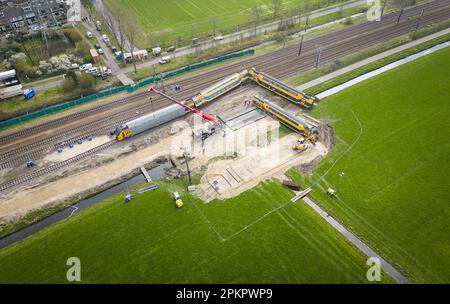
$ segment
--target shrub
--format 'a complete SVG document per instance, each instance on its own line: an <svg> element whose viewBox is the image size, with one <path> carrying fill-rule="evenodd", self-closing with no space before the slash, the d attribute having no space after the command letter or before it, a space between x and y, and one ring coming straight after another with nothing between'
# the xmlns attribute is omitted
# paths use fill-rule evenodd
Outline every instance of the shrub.
<svg viewBox="0 0 450 304"><path fill-rule="evenodd" d="M75 44L83 39L82 38L78 31L76 29L68 27L64 28L63 27L63 32L66 37L74 44Z"/></svg>

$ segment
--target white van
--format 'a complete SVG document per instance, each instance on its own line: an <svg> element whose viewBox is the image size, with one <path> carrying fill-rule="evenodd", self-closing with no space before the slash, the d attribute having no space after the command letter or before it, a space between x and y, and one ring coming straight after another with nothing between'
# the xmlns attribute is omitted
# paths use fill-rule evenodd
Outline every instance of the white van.
<svg viewBox="0 0 450 304"><path fill-rule="evenodd" d="M86 63L88 64L83 64L80 68L79 67L80 71L85 71L92 68L94 66L90 63Z"/></svg>
<svg viewBox="0 0 450 304"><path fill-rule="evenodd" d="M159 56L161 53L161 47L157 47L152 49L152 54L155 56Z"/></svg>

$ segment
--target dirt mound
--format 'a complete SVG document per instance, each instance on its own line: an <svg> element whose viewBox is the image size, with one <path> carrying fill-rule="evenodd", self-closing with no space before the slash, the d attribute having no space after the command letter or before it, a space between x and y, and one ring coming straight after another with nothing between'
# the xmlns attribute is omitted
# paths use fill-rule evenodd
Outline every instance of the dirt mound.
<svg viewBox="0 0 450 304"><path fill-rule="evenodd" d="M322 142L327 149L329 150L335 145L335 141L334 130L330 122L322 121L319 126L320 142Z"/></svg>

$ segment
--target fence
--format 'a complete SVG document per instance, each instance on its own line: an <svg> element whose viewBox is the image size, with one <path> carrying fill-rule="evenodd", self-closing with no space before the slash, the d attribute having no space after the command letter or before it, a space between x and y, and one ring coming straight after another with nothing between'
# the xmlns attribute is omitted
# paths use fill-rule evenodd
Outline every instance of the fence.
<svg viewBox="0 0 450 304"><path fill-rule="evenodd" d="M254 48L242 51L233 53L213 58L209 60L202 62L186 66L175 70L169 71L153 77L145 79L133 86L129 85L117 87L100 92L65 103L52 106L27 114L23 115L1 122L0 123L0 129L6 128L38 118L46 115L67 109L78 105L87 103L95 100L101 98L117 94L126 90L128 92L133 92L145 86L152 84L156 81L163 79L169 79L173 77L181 75L185 73L224 61L229 59L236 58L247 55L253 55L255 52Z"/></svg>

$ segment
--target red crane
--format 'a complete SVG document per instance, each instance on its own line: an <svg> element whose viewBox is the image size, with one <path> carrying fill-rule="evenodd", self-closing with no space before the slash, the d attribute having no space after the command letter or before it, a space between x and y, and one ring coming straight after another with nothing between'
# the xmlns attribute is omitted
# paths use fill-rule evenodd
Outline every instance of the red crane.
<svg viewBox="0 0 450 304"><path fill-rule="evenodd" d="M213 124L218 124L219 122L217 119L195 108L188 106L181 102L158 90L153 87L148 90L150 93L150 91L160 95L167 98L173 102L191 111L195 114L199 116L203 119Z"/></svg>

